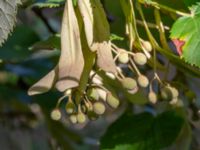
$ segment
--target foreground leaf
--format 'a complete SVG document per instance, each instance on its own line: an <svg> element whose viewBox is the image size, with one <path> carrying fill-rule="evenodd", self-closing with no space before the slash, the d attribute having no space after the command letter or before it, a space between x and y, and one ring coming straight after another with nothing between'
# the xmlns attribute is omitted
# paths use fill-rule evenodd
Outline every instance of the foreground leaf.
<svg viewBox="0 0 200 150"><path fill-rule="evenodd" d="M179 52L186 62L187 62L193 65L200 67L200 42L199 38L200 32L200 4L197 5L192 7L191 10L191 16L185 16L178 19L173 26L171 30L171 39L173 39L175 41L179 40L181 42L185 42L185 43L182 47L178 47L179 51Z"/></svg>
<svg viewBox="0 0 200 150"><path fill-rule="evenodd" d="M155 117L148 113L144 113L136 115L127 115L127 114L121 117L117 122L110 126L106 133L106 135L102 138L101 143L101 147L104 149L111 149L118 150L123 147L123 150L130 150L134 149L141 150L156 150L164 148L172 144L179 134L181 130L184 120L174 112L166 112L162 114Z"/></svg>
<svg viewBox="0 0 200 150"><path fill-rule="evenodd" d="M8 37L9 33L12 31L16 21L17 7L20 3L21 5L21 0L1 0L0 3L0 21L1 19L0 24L0 47Z"/></svg>

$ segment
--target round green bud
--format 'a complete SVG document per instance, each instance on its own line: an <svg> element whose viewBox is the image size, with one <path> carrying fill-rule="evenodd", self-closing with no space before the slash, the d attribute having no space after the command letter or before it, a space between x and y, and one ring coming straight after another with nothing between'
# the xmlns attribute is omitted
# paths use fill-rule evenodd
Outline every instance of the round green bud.
<svg viewBox="0 0 200 150"><path fill-rule="evenodd" d="M87 115L90 120L97 120L99 116L100 115L98 115L93 111L89 111L88 110Z"/></svg>
<svg viewBox="0 0 200 150"><path fill-rule="evenodd" d="M121 81L122 86L128 90L132 90L136 88L137 88L137 83L133 78L127 77L125 79L124 77Z"/></svg>
<svg viewBox="0 0 200 150"><path fill-rule="evenodd" d="M136 80L138 80L138 84L142 87L145 88L149 85L149 81L147 77L143 75L139 75L138 79Z"/></svg>
<svg viewBox="0 0 200 150"><path fill-rule="evenodd" d="M73 102L68 101L66 105L65 109L68 114L72 114L75 110L75 106Z"/></svg>
<svg viewBox="0 0 200 150"><path fill-rule="evenodd" d="M70 115L69 120L72 122L70 123L76 124L77 123L77 119L76 115L72 114L74 115Z"/></svg>
<svg viewBox="0 0 200 150"><path fill-rule="evenodd" d="M119 106L119 100L110 93L107 93L106 103L107 101L107 103L110 107L115 109L116 108Z"/></svg>
<svg viewBox="0 0 200 150"><path fill-rule="evenodd" d="M93 105L93 110L96 114L100 115L104 114L105 110L106 109L104 104L101 102L95 102Z"/></svg>
<svg viewBox="0 0 200 150"><path fill-rule="evenodd" d="M167 86L161 89L161 96L164 100L168 100L169 101L173 99L173 95L170 87L168 86Z"/></svg>
<svg viewBox="0 0 200 150"><path fill-rule="evenodd" d="M157 102L157 97L156 93L152 91L153 92L149 92L148 97L149 101L154 104Z"/></svg>
<svg viewBox="0 0 200 150"><path fill-rule="evenodd" d="M133 58L134 58L135 63L139 65L143 65L147 63L147 56L146 58L145 54L141 53L136 53Z"/></svg>
<svg viewBox="0 0 200 150"><path fill-rule="evenodd" d="M57 121L61 119L61 114L60 110L56 108L57 109L54 109L51 113L51 117L52 119Z"/></svg>
<svg viewBox="0 0 200 150"><path fill-rule="evenodd" d="M142 41L142 44L145 50L149 52L153 51L152 50L152 46L150 42L148 41Z"/></svg>
<svg viewBox="0 0 200 150"><path fill-rule="evenodd" d="M120 52L119 56L118 57L118 61L123 64L127 64L129 61L129 56L127 52Z"/></svg>
<svg viewBox="0 0 200 150"><path fill-rule="evenodd" d="M99 94L97 90L98 89L92 88L90 88L87 92L88 97L92 99L90 100L97 100L95 101L99 100Z"/></svg>
<svg viewBox="0 0 200 150"><path fill-rule="evenodd" d="M84 115L82 112L79 112L76 117L77 118L77 122L81 124L84 123L85 123L86 119L85 113Z"/></svg>

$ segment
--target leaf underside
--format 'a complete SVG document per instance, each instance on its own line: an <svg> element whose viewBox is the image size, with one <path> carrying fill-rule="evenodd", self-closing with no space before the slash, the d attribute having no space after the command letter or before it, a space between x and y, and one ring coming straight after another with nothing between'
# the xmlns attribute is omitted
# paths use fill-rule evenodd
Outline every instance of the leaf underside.
<svg viewBox="0 0 200 150"><path fill-rule="evenodd" d="M20 3L21 5L21 0L1 0L0 3L0 47L3 44L8 37L8 36L13 29L16 21L17 7Z"/></svg>

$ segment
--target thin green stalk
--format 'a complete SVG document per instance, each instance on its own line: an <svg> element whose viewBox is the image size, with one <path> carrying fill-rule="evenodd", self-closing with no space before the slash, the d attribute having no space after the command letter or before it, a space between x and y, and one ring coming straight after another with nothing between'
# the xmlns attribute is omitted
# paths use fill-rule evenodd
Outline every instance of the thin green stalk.
<svg viewBox="0 0 200 150"><path fill-rule="evenodd" d="M158 44L151 33L151 32L146 21L143 11L141 7L141 4L139 3L137 3L137 7L140 15L142 19L146 32L150 42L152 44L153 48L157 47L158 45Z"/></svg>
<svg viewBox="0 0 200 150"><path fill-rule="evenodd" d="M190 16L192 15L184 12L182 12L178 10L176 10L172 8L166 6L158 3L156 2L151 1L147 3L146 0L138 0L139 3L143 4L147 4L156 8L157 9L161 9L171 13L173 13L177 15L184 16Z"/></svg>
<svg viewBox="0 0 200 150"><path fill-rule="evenodd" d="M169 50L170 50L170 49L167 42L166 38L165 31L163 23L161 19L160 13L158 9L154 9L154 14L157 26L158 26L159 36L160 34L160 40L163 48Z"/></svg>

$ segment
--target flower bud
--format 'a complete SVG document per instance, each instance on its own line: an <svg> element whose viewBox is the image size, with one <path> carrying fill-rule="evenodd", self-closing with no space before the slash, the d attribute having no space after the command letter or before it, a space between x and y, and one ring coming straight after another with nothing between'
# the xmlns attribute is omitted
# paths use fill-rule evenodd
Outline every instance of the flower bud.
<svg viewBox="0 0 200 150"><path fill-rule="evenodd" d="M116 109L119 105L119 100L110 93L107 93L107 96L106 101L108 105L112 108Z"/></svg>
<svg viewBox="0 0 200 150"><path fill-rule="evenodd" d="M105 105L101 102L95 102L93 105L93 110L97 115L101 115L104 114L106 107L105 109Z"/></svg>
<svg viewBox="0 0 200 150"><path fill-rule="evenodd" d="M137 88L137 83L133 78L127 77L125 78L124 78L121 80L122 86L128 90L132 90L136 88Z"/></svg>
<svg viewBox="0 0 200 150"><path fill-rule="evenodd" d="M143 75L139 75L138 79L136 80L138 80L138 84L142 87L145 88L149 85L149 81L147 77Z"/></svg>
<svg viewBox="0 0 200 150"><path fill-rule="evenodd" d="M57 109L54 109L51 113L51 117L52 119L57 121L61 119L61 114L60 110L56 108Z"/></svg>
<svg viewBox="0 0 200 150"><path fill-rule="evenodd" d="M136 53L133 58L134 58L135 63L139 65L143 65L147 63L147 57L142 53Z"/></svg>
<svg viewBox="0 0 200 150"><path fill-rule="evenodd" d="M120 52L119 56L118 57L118 61L123 64L127 64L129 61L129 56L127 52Z"/></svg>

